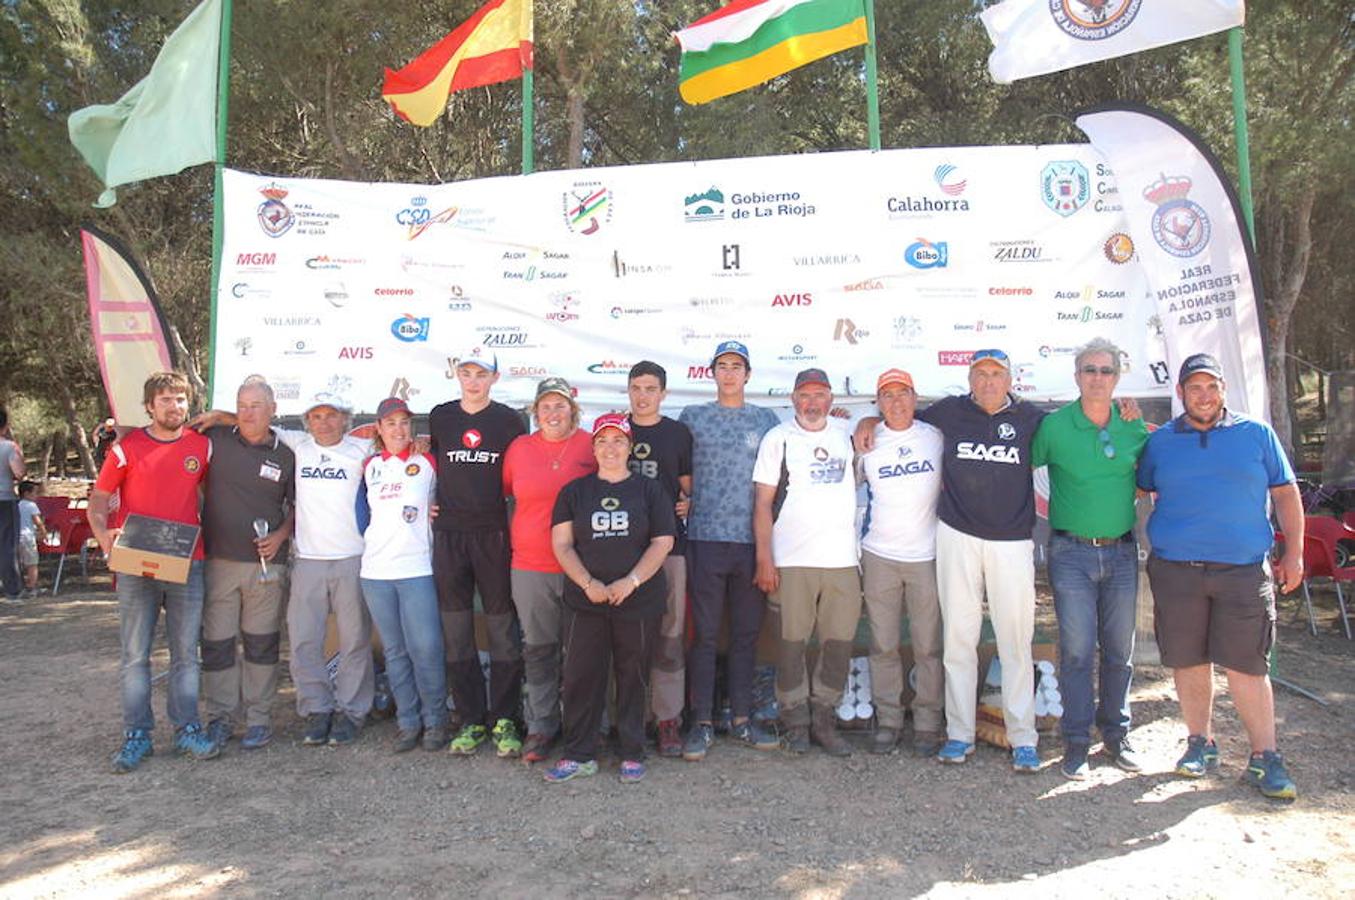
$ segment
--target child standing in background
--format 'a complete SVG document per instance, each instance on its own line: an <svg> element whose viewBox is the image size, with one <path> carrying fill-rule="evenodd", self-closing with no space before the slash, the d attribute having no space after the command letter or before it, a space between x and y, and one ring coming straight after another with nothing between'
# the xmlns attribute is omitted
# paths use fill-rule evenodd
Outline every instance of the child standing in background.
<svg viewBox="0 0 1355 900"><path fill-rule="evenodd" d="M25 591L20 595L22 599L37 597L38 565L39 558L38 541L47 542L47 530L40 510L35 500L41 488L37 482L25 480L19 484L19 521L18 562L23 574Z"/></svg>

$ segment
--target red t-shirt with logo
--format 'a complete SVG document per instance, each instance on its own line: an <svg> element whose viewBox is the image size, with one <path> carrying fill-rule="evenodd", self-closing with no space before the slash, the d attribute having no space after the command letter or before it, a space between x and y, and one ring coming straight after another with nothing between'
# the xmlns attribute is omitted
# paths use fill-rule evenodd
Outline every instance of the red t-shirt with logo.
<svg viewBox="0 0 1355 900"><path fill-rule="evenodd" d="M151 436L146 428L142 428L127 435L112 447L106 458L94 488L109 493L120 492L119 508L111 515L110 527L120 527L128 514L137 514L193 525L200 525L199 485L204 481L210 459L210 442L204 435L186 428L176 440L162 441ZM204 544L200 540L194 548L193 559L204 559Z"/></svg>
<svg viewBox="0 0 1355 900"><path fill-rule="evenodd" d="M510 537L512 549L511 568L557 574L562 571L555 557L551 541L551 519L557 496L564 485L597 469L590 434L578 429L571 437L561 442L548 442L537 432L516 438L505 453L503 473L504 494L515 498L516 505L510 525Z"/></svg>

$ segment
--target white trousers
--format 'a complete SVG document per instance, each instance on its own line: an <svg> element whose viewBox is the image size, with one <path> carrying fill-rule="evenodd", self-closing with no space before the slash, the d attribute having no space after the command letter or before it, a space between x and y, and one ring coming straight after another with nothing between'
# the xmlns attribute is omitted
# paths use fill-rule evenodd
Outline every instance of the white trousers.
<svg viewBox="0 0 1355 900"><path fill-rule="evenodd" d="M952 740L974 743L979 674L977 648L980 639L985 592L1001 661L1003 710L1008 739L1014 747L1036 745L1032 649L1035 598L1033 540L993 541L971 536L940 522L937 531L937 571L943 627L947 737Z"/></svg>

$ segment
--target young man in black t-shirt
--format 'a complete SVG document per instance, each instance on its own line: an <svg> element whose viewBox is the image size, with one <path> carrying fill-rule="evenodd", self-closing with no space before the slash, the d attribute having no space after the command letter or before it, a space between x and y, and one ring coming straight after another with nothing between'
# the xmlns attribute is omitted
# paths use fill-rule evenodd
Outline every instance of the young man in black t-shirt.
<svg viewBox="0 0 1355 900"><path fill-rule="evenodd" d="M522 416L509 407L490 399L490 390L499 377L496 356L478 345L454 361L462 398L435 406L429 416L431 450L438 464L437 502L439 509L433 524L433 564L446 652L448 685L461 728L449 746L454 754L471 755L491 736L499 757L518 757L522 747L517 721L523 674L521 650L509 578L510 548L502 476L504 452L513 439L527 432ZM486 688L476 645L473 599L478 585L487 627L490 659L489 685L492 693L486 708ZM425 744L448 741L445 734L425 738Z"/></svg>
<svg viewBox="0 0 1355 900"><path fill-rule="evenodd" d="M646 360L635 364L630 370L628 384L632 439L629 467L632 472L656 481L663 490L664 498L673 506L677 521L674 548L662 566L667 583L666 604L659 630L652 674L652 709L657 722L659 755L669 757L681 757L680 717L685 703L686 539L684 522L692 486L692 435L685 425L661 414L661 405L666 396L666 371L659 364Z"/></svg>

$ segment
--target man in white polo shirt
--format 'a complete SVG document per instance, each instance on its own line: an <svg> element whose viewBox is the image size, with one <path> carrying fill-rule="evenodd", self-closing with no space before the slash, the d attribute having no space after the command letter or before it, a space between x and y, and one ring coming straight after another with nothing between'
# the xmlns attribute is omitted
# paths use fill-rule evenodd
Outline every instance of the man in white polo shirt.
<svg viewBox="0 0 1355 900"><path fill-rule="evenodd" d="M920 756L934 756L944 741L944 673L942 657L942 623L936 575L937 508L941 485L943 439L939 429L915 419L916 395L911 374L895 368L881 374L877 382L877 403L884 421L876 426L874 449L858 458L859 473L868 486L869 501L863 526L861 562L864 598L872 635L869 675L879 723L871 750L877 753L892 753L903 724L904 673L900 651L902 614L906 603L916 682L912 707L914 722L913 750Z"/></svg>

